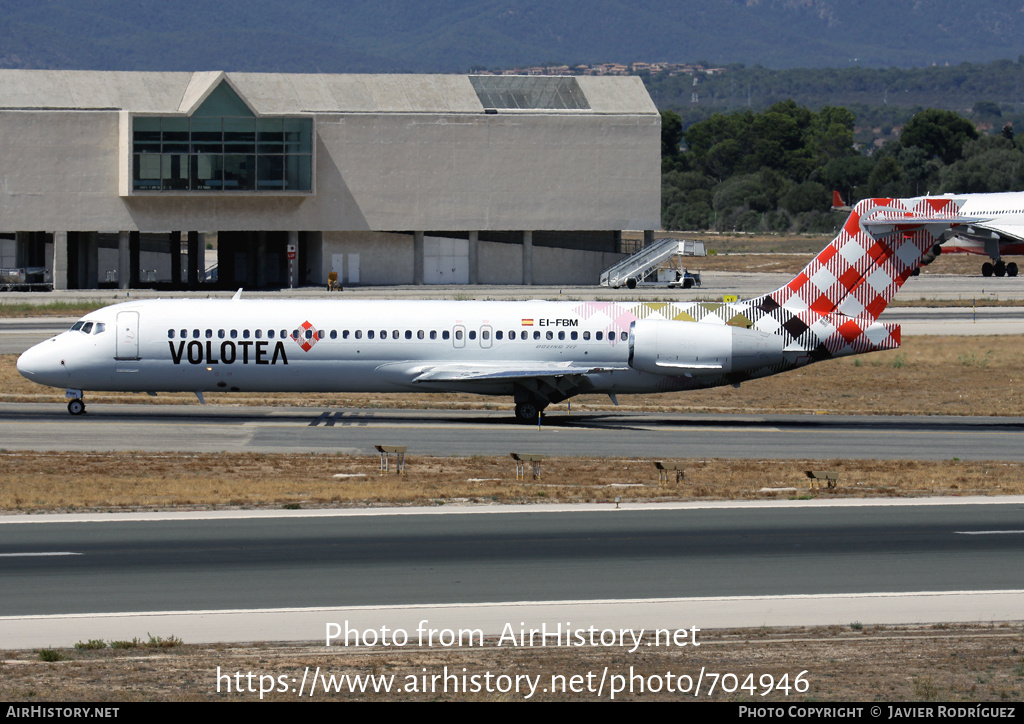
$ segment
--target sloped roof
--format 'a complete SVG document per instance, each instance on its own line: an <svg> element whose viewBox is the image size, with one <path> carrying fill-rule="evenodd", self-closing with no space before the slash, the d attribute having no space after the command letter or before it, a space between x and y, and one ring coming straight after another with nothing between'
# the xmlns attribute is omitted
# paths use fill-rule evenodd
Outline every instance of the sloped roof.
<svg viewBox="0 0 1024 724"><path fill-rule="evenodd" d="M128 110L139 113L188 114L195 110L219 83L226 81L257 115L280 115L303 113L481 113L484 109L467 75L282 74L264 73L83 71L0 69L0 109L107 110ZM591 109L573 113L657 114L657 110L638 77L578 76L577 80ZM528 112L550 113L554 111L540 109Z"/></svg>

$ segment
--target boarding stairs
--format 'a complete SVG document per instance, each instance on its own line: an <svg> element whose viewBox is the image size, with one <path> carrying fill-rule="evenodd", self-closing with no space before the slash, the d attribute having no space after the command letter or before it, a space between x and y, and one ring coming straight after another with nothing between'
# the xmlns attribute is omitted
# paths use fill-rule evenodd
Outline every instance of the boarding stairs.
<svg viewBox="0 0 1024 724"><path fill-rule="evenodd" d="M704 242L682 239L662 238L603 271L599 285L616 288L623 286L634 287L661 266L669 259L675 256L704 256Z"/></svg>

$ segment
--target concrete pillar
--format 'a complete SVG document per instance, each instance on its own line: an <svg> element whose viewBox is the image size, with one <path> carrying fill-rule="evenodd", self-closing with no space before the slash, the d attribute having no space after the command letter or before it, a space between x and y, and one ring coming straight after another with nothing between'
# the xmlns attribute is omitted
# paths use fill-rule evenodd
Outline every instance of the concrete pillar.
<svg viewBox="0 0 1024 724"><path fill-rule="evenodd" d="M533 256L532 231L523 231L522 277L522 285L533 285Z"/></svg>
<svg viewBox="0 0 1024 724"><path fill-rule="evenodd" d="M87 273L88 232L69 232L69 258L73 253L74 263L69 265L69 287L72 277L74 281L73 286L77 289L88 289Z"/></svg>
<svg viewBox="0 0 1024 724"><path fill-rule="evenodd" d="M305 263L299 243L299 233L296 231L288 231L287 245L293 245L296 250L296 258L292 261L286 260L289 276L289 288L293 288L303 282L304 278L303 269L302 265Z"/></svg>
<svg viewBox="0 0 1024 724"><path fill-rule="evenodd" d="M129 232L129 267L130 276L129 278L130 288L138 288L140 285L140 232L136 231Z"/></svg>
<svg viewBox="0 0 1024 724"><path fill-rule="evenodd" d="M168 236L168 245L170 254L171 276L171 283L176 288L181 286L181 235L180 231L171 231Z"/></svg>
<svg viewBox="0 0 1024 724"><path fill-rule="evenodd" d="M413 284L418 285L424 284L424 256L425 252L424 239L424 232L420 231L414 231L414 269Z"/></svg>
<svg viewBox="0 0 1024 724"><path fill-rule="evenodd" d="M478 231L470 231L468 235L468 284L478 284L478 274L479 264L478 259L479 239L479 235Z"/></svg>
<svg viewBox="0 0 1024 724"><path fill-rule="evenodd" d="M187 288L193 290L197 288L199 283L199 267L200 245L199 232L189 230L187 240Z"/></svg>
<svg viewBox="0 0 1024 724"><path fill-rule="evenodd" d="M118 234L118 255L117 272L118 288L122 289L126 289L130 288L130 259L129 242L130 232L121 230Z"/></svg>
<svg viewBox="0 0 1024 724"><path fill-rule="evenodd" d="M84 262L85 260L84 269L85 271L83 288L95 289L99 288L98 249L99 236L98 232L90 232L80 237L80 241L85 247Z"/></svg>
<svg viewBox="0 0 1024 724"><path fill-rule="evenodd" d="M65 290L69 289L68 282L68 235L66 231L56 231L53 235L53 288L56 290Z"/></svg>

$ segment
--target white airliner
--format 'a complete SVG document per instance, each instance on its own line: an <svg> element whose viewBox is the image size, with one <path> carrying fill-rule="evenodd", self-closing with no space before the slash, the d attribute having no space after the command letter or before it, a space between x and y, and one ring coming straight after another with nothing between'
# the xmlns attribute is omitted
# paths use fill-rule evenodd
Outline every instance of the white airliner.
<svg viewBox="0 0 1024 724"><path fill-rule="evenodd" d="M959 204L962 215L975 218L974 222L948 230L938 244L923 257L922 264L928 264L942 253L962 253L989 256L991 261L983 263L981 271L984 277L1017 276L1019 271L1016 262L1005 263L1002 255L1024 255L1024 192L1007 192L1001 193L947 195L932 198L950 199ZM833 210L849 210L837 192L833 192Z"/></svg>
<svg viewBox="0 0 1024 724"><path fill-rule="evenodd" d="M839 235L790 284L758 298L730 303L688 302L269 301L241 299L241 291L229 300L146 300L113 305L85 315L71 329L26 351L16 363L23 376L45 385L65 388L71 414L84 413L83 391L193 391L202 402L204 392L466 392L514 397L518 420L533 423L545 406L585 393L647 393L731 385L793 369L815 361L900 346L899 326L876 321L888 302L946 230L977 220L961 213L959 198L870 199L856 204Z"/></svg>

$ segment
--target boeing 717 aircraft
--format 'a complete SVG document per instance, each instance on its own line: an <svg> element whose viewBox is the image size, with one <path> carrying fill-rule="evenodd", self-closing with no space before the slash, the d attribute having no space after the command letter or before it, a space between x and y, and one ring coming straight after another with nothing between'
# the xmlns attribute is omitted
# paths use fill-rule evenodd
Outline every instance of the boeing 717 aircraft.
<svg viewBox="0 0 1024 724"><path fill-rule="evenodd" d="M962 199L921 197L910 199L869 199L856 204L839 235L790 283L762 297L730 303L679 302L278 301L244 300L240 291L230 300L150 300L121 303L87 314L68 331L29 349L17 361L21 375L45 385L66 388L69 412L78 415L85 411L84 391L193 391L202 403L206 392L464 392L513 397L518 420L534 423L545 407L583 393L650 393L730 385L791 370L819 360L899 347L900 327L876 321L887 304L944 232L977 221L961 212Z"/></svg>

